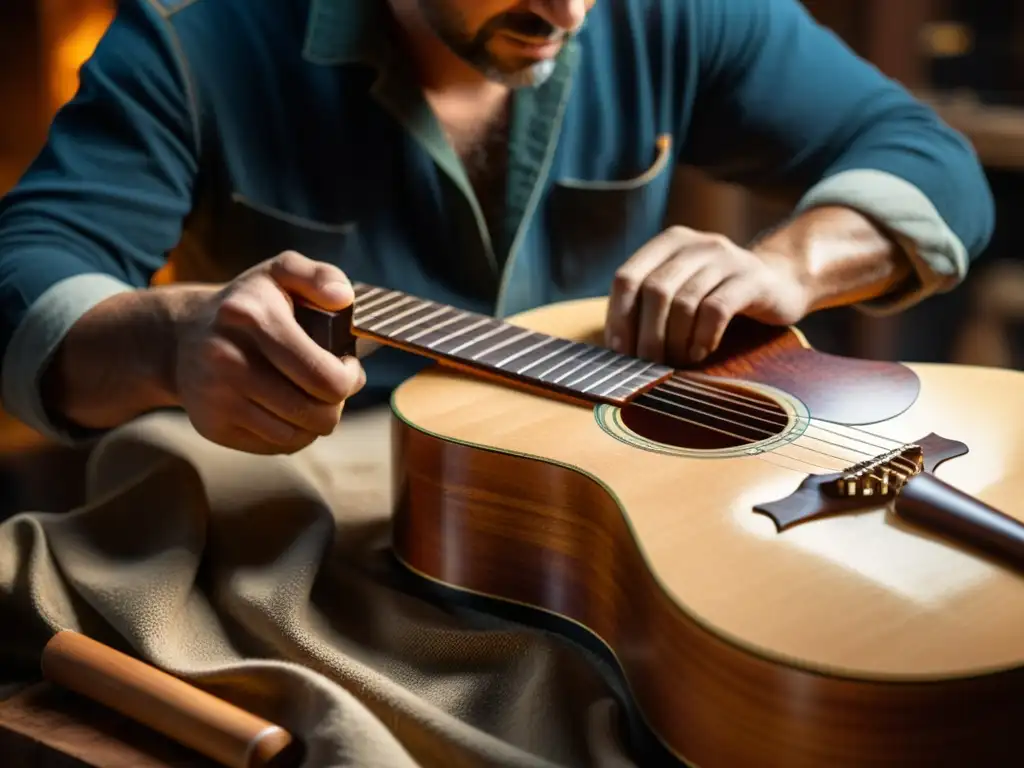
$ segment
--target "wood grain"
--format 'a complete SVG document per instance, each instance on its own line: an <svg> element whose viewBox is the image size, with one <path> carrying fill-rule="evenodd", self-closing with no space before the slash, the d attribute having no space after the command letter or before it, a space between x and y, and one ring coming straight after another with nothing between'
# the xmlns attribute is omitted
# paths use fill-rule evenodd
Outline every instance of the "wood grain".
<svg viewBox="0 0 1024 768"><path fill-rule="evenodd" d="M230 768L262 768L297 764L299 744L284 729L199 689L152 666L75 632L65 631L56 634L45 646L42 656L42 672L47 680L96 701Z"/></svg>
<svg viewBox="0 0 1024 768"><path fill-rule="evenodd" d="M911 406L919 394L920 382L912 369L900 363L885 361L873 361L830 355L807 348L804 338L795 329L767 326L741 317L734 319L719 349L696 370L710 375L766 384L783 390L801 401L817 418L841 424L864 425L895 417Z"/></svg>
<svg viewBox="0 0 1024 768"><path fill-rule="evenodd" d="M214 768L217 763L106 707L101 706L72 692L44 682L32 686L0 704L0 764L22 768L81 768L86 765L102 768Z"/></svg>
<svg viewBox="0 0 1024 768"><path fill-rule="evenodd" d="M751 511L755 504L790 494L808 473L786 457L793 443L764 456L700 456L638 448L600 430L593 412L434 368L405 383L395 394L398 509L394 529L395 553L419 578L465 595L501 599L598 638L620 664L632 698L651 729L675 757L703 768L1014 765L1024 704L1024 579L999 565L901 522L881 507L806 524L779 534L770 520ZM1024 418L1022 375L1012 371L912 365L921 390L909 408L871 428L877 439L912 441L933 431L971 446L971 452L937 467L937 476L1024 521L1024 439L1017 426ZM548 307L517 318L523 325L570 338L586 338L603 323L604 302L595 300ZM804 376L835 381L823 355L821 374L808 364ZM770 370L768 355L751 372Z"/></svg>

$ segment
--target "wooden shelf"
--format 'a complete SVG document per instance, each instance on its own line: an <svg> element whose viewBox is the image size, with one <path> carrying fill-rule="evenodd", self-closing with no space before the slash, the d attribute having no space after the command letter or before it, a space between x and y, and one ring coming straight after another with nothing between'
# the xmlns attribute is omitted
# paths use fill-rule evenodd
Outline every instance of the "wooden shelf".
<svg viewBox="0 0 1024 768"><path fill-rule="evenodd" d="M968 96L944 95L920 90L917 95L936 110L942 118L954 128L962 133L972 142L983 164L990 168L1005 170L1024 170L1024 108L981 104Z"/></svg>

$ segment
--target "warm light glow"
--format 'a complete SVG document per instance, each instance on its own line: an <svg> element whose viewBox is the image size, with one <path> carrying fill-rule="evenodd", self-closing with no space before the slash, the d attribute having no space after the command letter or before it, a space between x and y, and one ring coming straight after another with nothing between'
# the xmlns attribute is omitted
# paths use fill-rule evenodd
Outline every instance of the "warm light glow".
<svg viewBox="0 0 1024 768"><path fill-rule="evenodd" d="M88 12L65 34L55 41L51 62L51 94L55 108L59 108L76 94L79 83L79 69L93 53L97 45L113 18L114 12L112 8L99 8Z"/></svg>
<svg viewBox="0 0 1024 768"><path fill-rule="evenodd" d="M937 22L923 26L922 32L922 41L926 54L934 58L948 58L965 56L972 51L974 42L972 30L963 24L948 22Z"/></svg>

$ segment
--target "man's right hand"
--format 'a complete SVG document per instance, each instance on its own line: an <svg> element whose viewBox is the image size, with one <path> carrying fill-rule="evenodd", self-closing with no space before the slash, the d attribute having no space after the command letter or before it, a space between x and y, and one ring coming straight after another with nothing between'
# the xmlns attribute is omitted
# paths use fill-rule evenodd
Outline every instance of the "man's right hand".
<svg viewBox="0 0 1024 768"><path fill-rule="evenodd" d="M355 297L346 275L335 266L311 260L295 252L286 252L247 271L201 302L190 303L189 311L176 319L175 387L178 400L198 432L213 442L243 451L262 454L292 453L331 433L338 425L344 402L365 384L365 373L355 357L338 358L319 346L302 330L294 316L293 295L329 311L339 311L349 306Z"/></svg>
<svg viewBox="0 0 1024 768"><path fill-rule="evenodd" d="M58 421L89 429L111 429L159 407L183 407L198 432L213 442L249 453L282 454L298 451L337 427L344 402L366 383L362 365L354 358L338 358L320 347L302 329L295 318L292 297L299 297L330 312L346 308L353 300L353 290L342 270L288 251L255 266L223 286L181 283L115 294L86 311L66 333L43 377L42 396L47 410Z"/></svg>

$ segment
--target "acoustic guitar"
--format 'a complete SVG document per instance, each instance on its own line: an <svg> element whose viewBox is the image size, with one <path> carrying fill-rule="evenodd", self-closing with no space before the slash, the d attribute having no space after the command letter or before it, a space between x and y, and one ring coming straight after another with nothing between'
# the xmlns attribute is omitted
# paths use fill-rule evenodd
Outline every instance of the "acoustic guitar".
<svg viewBox="0 0 1024 768"><path fill-rule="evenodd" d="M691 765L699 768L998 767L1024 764L1024 475L1024 374L1008 370L864 361L815 352L797 330L734 320L721 348L701 366L680 371L614 353L600 345L606 302L601 298L551 305L500 321L383 288L359 284L353 307L336 315L297 305L300 323L324 348L346 355L359 337L429 357L439 362L404 382L393 394L397 486L392 549L407 571L445 600L462 600L578 639L612 661L636 734L650 736L642 764Z"/></svg>

